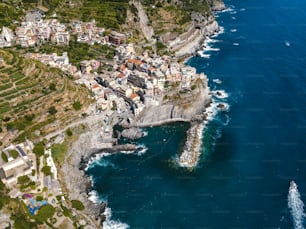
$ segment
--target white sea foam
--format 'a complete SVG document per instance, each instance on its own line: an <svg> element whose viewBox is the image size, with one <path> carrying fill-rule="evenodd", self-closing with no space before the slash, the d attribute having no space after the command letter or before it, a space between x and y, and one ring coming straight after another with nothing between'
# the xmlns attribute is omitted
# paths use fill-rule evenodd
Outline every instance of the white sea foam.
<svg viewBox="0 0 306 229"><path fill-rule="evenodd" d="M217 84L221 84L223 82L219 79L213 79L212 81Z"/></svg>
<svg viewBox="0 0 306 229"><path fill-rule="evenodd" d="M198 54L203 58L209 59L210 58L210 54L204 54L204 51L198 51Z"/></svg>
<svg viewBox="0 0 306 229"><path fill-rule="evenodd" d="M214 38L218 36L223 33L224 33L224 27L220 26L219 25L219 30L220 28L219 32L218 32L211 36L211 38Z"/></svg>
<svg viewBox="0 0 306 229"><path fill-rule="evenodd" d="M206 114L206 119L208 122L213 120L218 112L217 105L214 100L210 105L211 106L207 107L204 113Z"/></svg>
<svg viewBox="0 0 306 229"><path fill-rule="evenodd" d="M294 228L297 229L304 229L303 223L304 223L305 216L304 209L304 204L302 200L301 199L299 191L298 191L296 183L293 181L291 181L289 189L288 198L288 206L290 210L293 220Z"/></svg>
<svg viewBox="0 0 306 229"><path fill-rule="evenodd" d="M234 20L236 20L236 17L232 16L234 17L230 17Z"/></svg>
<svg viewBox="0 0 306 229"><path fill-rule="evenodd" d="M142 130L143 136L143 137L148 136L148 131L146 131Z"/></svg>
<svg viewBox="0 0 306 229"><path fill-rule="evenodd" d="M234 10L229 13L231 14L236 14L237 12L238 11L234 11Z"/></svg>
<svg viewBox="0 0 306 229"><path fill-rule="evenodd" d="M235 33L233 32L237 32L237 29L231 29L230 32Z"/></svg>
<svg viewBox="0 0 306 229"><path fill-rule="evenodd" d="M206 46L208 47L205 47L204 51L220 51L220 49L218 48L214 48L210 46Z"/></svg>
<svg viewBox="0 0 306 229"><path fill-rule="evenodd" d="M230 7L229 7L225 9L219 12L223 13L226 12L230 12L234 11L234 9Z"/></svg>
<svg viewBox="0 0 306 229"><path fill-rule="evenodd" d="M221 42L219 40L210 38L207 38L206 41L208 43L216 43Z"/></svg>
<svg viewBox="0 0 306 229"><path fill-rule="evenodd" d="M97 192L98 191L93 190L92 191L88 193L88 198L91 202L95 203L99 203L103 202L99 199L99 196Z"/></svg>
<svg viewBox="0 0 306 229"><path fill-rule="evenodd" d="M214 96L215 97L219 99L224 99L229 97L228 93L223 90L214 90L216 91L212 91L212 93Z"/></svg>
<svg viewBox="0 0 306 229"><path fill-rule="evenodd" d="M285 45L288 47L291 45L289 41L285 41Z"/></svg>
<svg viewBox="0 0 306 229"><path fill-rule="evenodd" d="M232 44L235 46L239 46L239 43L236 42Z"/></svg>
<svg viewBox="0 0 306 229"><path fill-rule="evenodd" d="M104 152L102 153L96 154L92 157L91 157L86 166L85 171L86 171L91 168L97 165L105 167L110 166L114 166L111 162L103 161L100 160L104 157L110 156L112 154Z"/></svg>
<svg viewBox="0 0 306 229"><path fill-rule="evenodd" d="M221 102L220 101L217 105L218 110L223 111L229 111L229 109L230 107L228 103Z"/></svg>
<svg viewBox="0 0 306 229"><path fill-rule="evenodd" d="M146 153L148 149L145 145L141 144L142 145L138 145L138 147L136 148L138 148L136 152L137 155L140 156Z"/></svg>
<svg viewBox="0 0 306 229"><path fill-rule="evenodd" d="M104 214L106 218L106 219L103 223L103 229L125 229L129 228L129 225L125 223L123 223L118 220L113 220L111 219L112 215L111 208L108 208L108 206L105 210Z"/></svg>
<svg viewBox="0 0 306 229"><path fill-rule="evenodd" d="M245 8L241 8L240 11L245 11L246 9Z"/></svg>

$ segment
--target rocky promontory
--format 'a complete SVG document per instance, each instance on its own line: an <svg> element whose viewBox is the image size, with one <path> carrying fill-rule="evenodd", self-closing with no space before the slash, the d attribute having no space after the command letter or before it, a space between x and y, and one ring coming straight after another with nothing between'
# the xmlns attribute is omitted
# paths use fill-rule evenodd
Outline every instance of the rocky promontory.
<svg viewBox="0 0 306 229"><path fill-rule="evenodd" d="M177 99L169 101L163 101L162 105L154 106L149 106L140 114L132 125L140 127L161 125L165 123L173 122L178 121L183 121L188 122L194 119L198 115L202 115L205 109L211 102L210 90L207 84L207 79L205 75L201 75L197 84L197 91L188 93L184 96Z"/></svg>

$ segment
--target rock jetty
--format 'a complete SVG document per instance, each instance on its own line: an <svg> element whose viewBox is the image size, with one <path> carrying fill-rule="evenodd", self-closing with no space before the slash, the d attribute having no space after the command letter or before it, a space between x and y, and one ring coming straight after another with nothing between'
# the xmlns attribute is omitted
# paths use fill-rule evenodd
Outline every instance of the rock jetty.
<svg viewBox="0 0 306 229"><path fill-rule="evenodd" d="M201 152L202 139L203 135L204 123L195 122L197 123L193 123L187 133L187 139L182 153L179 158L179 165L183 167L192 168L194 168L197 164L198 163Z"/></svg>

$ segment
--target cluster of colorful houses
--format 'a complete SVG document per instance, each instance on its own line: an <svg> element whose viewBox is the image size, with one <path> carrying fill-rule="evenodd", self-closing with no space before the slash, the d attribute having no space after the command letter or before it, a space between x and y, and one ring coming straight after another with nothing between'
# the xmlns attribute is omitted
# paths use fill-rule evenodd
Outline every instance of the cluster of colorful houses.
<svg viewBox="0 0 306 229"><path fill-rule="evenodd" d="M168 56L149 56L147 52L142 55L136 55L134 48L132 44L126 44L127 35L113 31L107 36L104 35L104 29L97 27L95 21L87 22L73 21L66 26L55 19L50 19L44 20L44 14L39 9L26 14L25 20L16 30L16 37L15 42L13 32L7 28L3 28L0 37L0 44L10 45L14 42L22 46L32 46L40 42L50 41L55 45L67 45L71 36L76 36L78 42L88 43L89 45L98 44L116 45L116 54L113 60L108 64L107 71L104 71L106 67L105 60L85 60L81 61L80 66L73 66L69 61L68 53L63 53L61 57L56 54L29 53L25 55L29 58L35 59L47 65L59 68L71 75L73 75L77 83L83 83L92 91L97 102L97 109L102 110L116 110L119 114L131 109L136 117L139 115L147 105L159 105L161 101L163 92L165 88L165 82L177 82L182 90L189 90L191 86L191 82L198 77L194 68L187 66L183 66L173 60Z"/></svg>
<svg viewBox="0 0 306 229"><path fill-rule="evenodd" d="M113 31L107 36L104 35L105 30L96 26L95 20L88 22L74 21L67 25L59 22L56 18L46 19L44 14L41 10L37 9L27 13L24 19L14 32L10 29L4 26L0 34L0 48L9 47L16 44L22 47L32 47L36 45L41 45L47 42L50 42L55 45L69 45L69 41L71 40L71 35L77 35L77 42L81 42L91 44L104 44L111 43L117 45L123 44L127 38L125 34L120 33Z"/></svg>
<svg viewBox="0 0 306 229"><path fill-rule="evenodd" d="M195 67L184 66L174 61L168 56L149 56L147 52L142 55L136 55L132 44L117 46L117 53L114 59L115 60L112 66L112 71L100 73L90 73L94 66L100 66L94 60L82 62L81 65L82 73L80 78L75 82L84 84L92 91L97 102L97 108L104 111L110 109L115 110L120 113L122 113L132 108L133 113L137 117L143 110L146 106L153 105L159 105L162 99L162 96L165 89L165 82L178 82L181 90L189 90L192 81L199 77L196 73Z"/></svg>

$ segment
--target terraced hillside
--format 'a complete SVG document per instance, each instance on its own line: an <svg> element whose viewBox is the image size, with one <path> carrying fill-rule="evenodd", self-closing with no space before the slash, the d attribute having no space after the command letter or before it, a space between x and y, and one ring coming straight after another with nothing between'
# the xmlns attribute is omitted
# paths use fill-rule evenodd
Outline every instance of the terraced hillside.
<svg viewBox="0 0 306 229"><path fill-rule="evenodd" d="M83 21L89 21L95 19L98 26L115 29L120 29L121 25L125 23L126 15L126 10L128 6L128 0L111 0L107 1L95 0L75 0L71 1L55 0L51 0L42 2L47 6L52 4L56 6L53 12L56 12L61 21L68 22L73 19L79 19Z"/></svg>
<svg viewBox="0 0 306 229"><path fill-rule="evenodd" d="M21 57L12 51L5 51L0 49L0 137L1 145L4 145L11 141L22 141L27 137L34 140L65 125L75 119L85 110L89 103L88 92L86 88L82 86L77 86L69 77L59 70L46 67L38 62Z"/></svg>

